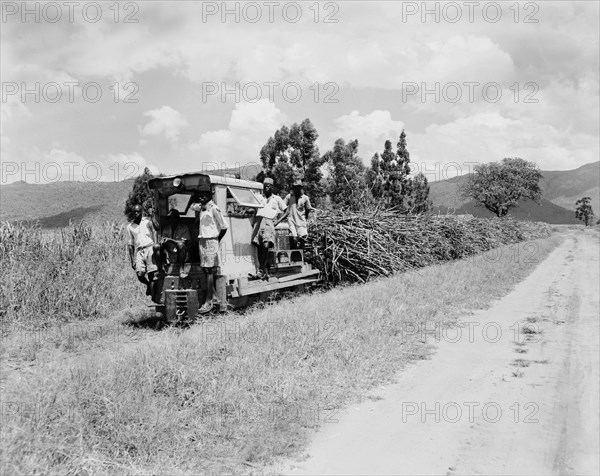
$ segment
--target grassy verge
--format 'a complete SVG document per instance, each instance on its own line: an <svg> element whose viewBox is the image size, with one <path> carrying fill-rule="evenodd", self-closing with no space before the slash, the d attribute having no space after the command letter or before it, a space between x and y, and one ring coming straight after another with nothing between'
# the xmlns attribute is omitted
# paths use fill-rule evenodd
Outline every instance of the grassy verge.
<svg viewBox="0 0 600 476"><path fill-rule="evenodd" d="M337 411L376 385L392 381L397 372L411 361L426 358L433 348L406 327L420 321L451 326L461 312L483 308L507 292L536 266L561 240L555 236L547 239L503 247L469 259L438 265L357 286L340 287L324 293L305 295L254 310L243 316L231 316L198 324L185 331L169 329L155 338L125 345L115 341L66 361L51 359L20 372L4 374L1 441L4 474L170 474L237 473L259 468L280 456L289 456L302 449L314 428L335 423Z"/></svg>
<svg viewBox="0 0 600 476"><path fill-rule="evenodd" d="M0 224L0 316L3 336L15 329L39 329L46 326L76 321L107 318L112 311L129 307L143 299L143 290L128 262L124 226L109 224L92 226L82 223L51 232L35 226Z"/></svg>

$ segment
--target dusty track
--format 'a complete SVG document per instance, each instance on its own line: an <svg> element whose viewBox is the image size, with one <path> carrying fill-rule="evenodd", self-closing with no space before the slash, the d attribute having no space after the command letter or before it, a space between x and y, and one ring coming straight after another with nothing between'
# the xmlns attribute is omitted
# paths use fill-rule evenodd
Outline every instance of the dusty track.
<svg viewBox="0 0 600 476"><path fill-rule="evenodd" d="M418 362L399 375L397 383L372 394L369 399L338 414L339 423L324 424L307 451L306 460L283 463L275 472L291 474L600 474L599 451L599 355L599 235L595 230L569 232L565 241L526 279L490 309L463 318L464 328L434 333L423 338L440 340L438 351L430 360ZM495 342L499 330L502 337Z"/></svg>

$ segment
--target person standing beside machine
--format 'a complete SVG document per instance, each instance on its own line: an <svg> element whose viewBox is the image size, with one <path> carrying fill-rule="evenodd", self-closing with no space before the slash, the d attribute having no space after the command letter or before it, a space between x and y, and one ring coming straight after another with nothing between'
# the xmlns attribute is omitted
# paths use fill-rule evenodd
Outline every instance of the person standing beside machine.
<svg viewBox="0 0 600 476"><path fill-rule="evenodd" d="M195 203L190 206L191 209L199 214L199 242L200 264L206 277L206 299L204 304L200 307L199 312L204 313L210 312L214 306L220 304L217 291L215 287L216 283L216 277L221 275L220 242L227 232L228 227L219 208L212 199L212 192L206 191L200 193L199 197L200 203Z"/></svg>
<svg viewBox="0 0 600 476"><path fill-rule="evenodd" d="M274 219L286 210L286 206L283 200L277 195L273 193L274 182L272 178L264 178L263 187L264 197L261 197L263 208L259 209L257 213L251 238L251 242L258 246L258 257L259 265L258 278L269 279L269 270L271 266L271 253L268 251L275 246L275 226Z"/></svg>
<svg viewBox="0 0 600 476"><path fill-rule="evenodd" d="M310 213L313 209L309 197L303 193L303 184L301 180L295 180L293 184L293 191L285 197L284 202L286 210L282 217L275 223L275 227L287 217L290 233L291 249L304 249L308 235L307 222Z"/></svg>

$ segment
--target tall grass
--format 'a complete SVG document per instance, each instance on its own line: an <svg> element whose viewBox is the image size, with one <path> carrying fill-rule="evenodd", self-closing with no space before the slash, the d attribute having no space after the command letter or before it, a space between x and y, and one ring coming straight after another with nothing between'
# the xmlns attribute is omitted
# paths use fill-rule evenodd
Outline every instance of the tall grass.
<svg viewBox="0 0 600 476"><path fill-rule="evenodd" d="M130 306L140 298L140 288L126 256L124 227L108 223L101 225L91 226L83 222L77 225L73 224L56 231L48 231L28 224L0 224L0 312L4 330L14 325L24 327L39 327L47 324L94 319L105 317L113 310Z"/></svg>
<svg viewBox="0 0 600 476"><path fill-rule="evenodd" d="M54 231L43 230L36 226L21 224L0 224L0 314L4 333L16 324L21 328L39 328L46 325L106 318L111 312L144 302L143 292L129 264L125 243L125 225L106 224L91 226L83 222ZM393 218L386 216L375 218L367 214L366 218L326 216L311 226L317 241L326 228L326 247L317 258L316 263L322 270L324 276L334 282L361 280L381 274L374 266L388 274L411 267L417 267L470 255L509 243L548 236L548 226L510 220L462 220L451 216L445 217ZM367 253L361 250L367 241L380 244Z"/></svg>

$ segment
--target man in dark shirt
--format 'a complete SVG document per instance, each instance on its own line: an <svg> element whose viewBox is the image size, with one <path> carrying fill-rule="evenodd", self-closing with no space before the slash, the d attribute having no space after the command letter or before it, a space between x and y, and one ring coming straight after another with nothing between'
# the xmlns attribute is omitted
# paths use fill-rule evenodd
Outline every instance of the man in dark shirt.
<svg viewBox="0 0 600 476"><path fill-rule="evenodd" d="M188 247L191 242L191 236L187 225L180 220L180 213L177 209L173 208L168 212L169 222L162 230L161 251L161 258L164 258L163 250L169 254L170 261L179 263L180 278L186 278L188 274L185 269L185 264L188 254ZM165 260L161 259L162 263Z"/></svg>

